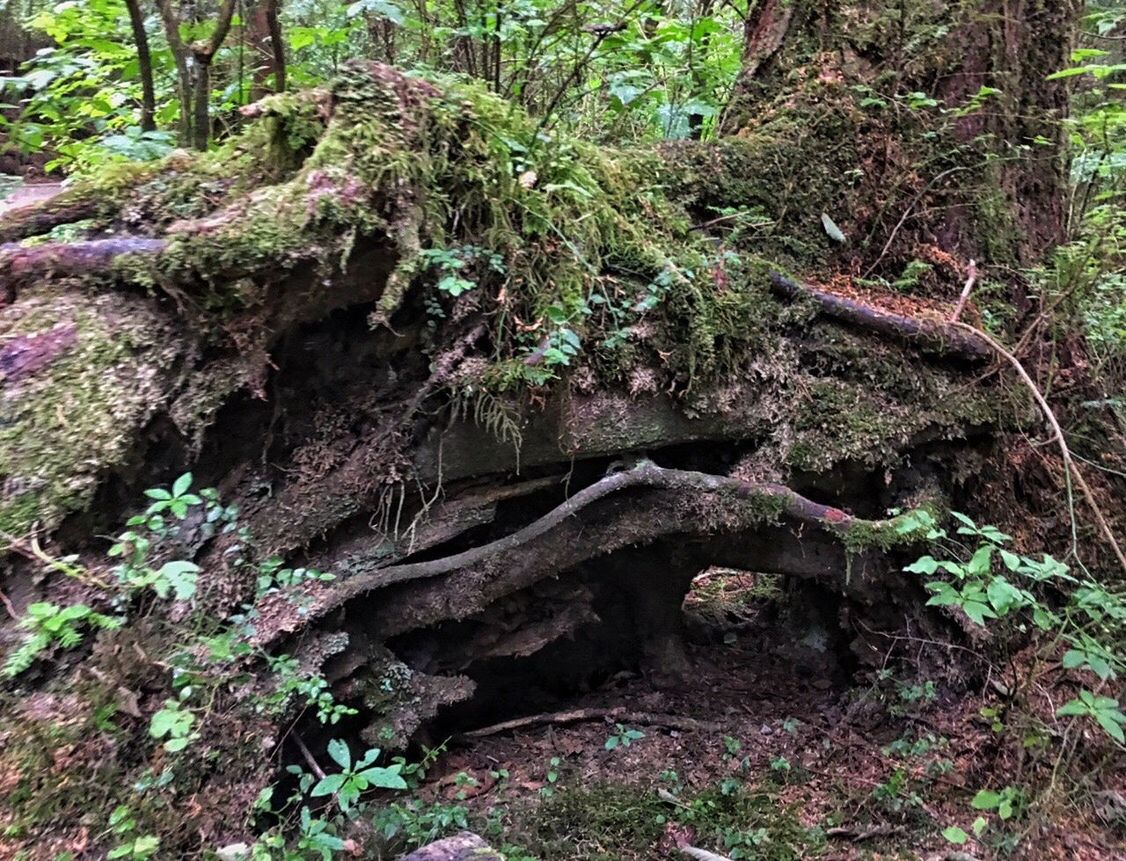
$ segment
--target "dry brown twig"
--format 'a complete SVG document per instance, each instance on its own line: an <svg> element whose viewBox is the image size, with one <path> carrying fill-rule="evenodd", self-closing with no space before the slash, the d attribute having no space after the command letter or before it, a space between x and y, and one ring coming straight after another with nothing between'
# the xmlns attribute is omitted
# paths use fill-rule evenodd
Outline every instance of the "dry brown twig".
<svg viewBox="0 0 1126 861"><path fill-rule="evenodd" d="M1000 343L979 328L952 319L950 324L976 335L1011 365L1030 392L1052 430L1053 438L1059 448L1069 485L1072 479L1078 486L1094 517L1097 525L1122 567L1126 572L1126 556L1118 542L1092 492L1072 456L1061 427L1050 406L1020 361Z"/></svg>

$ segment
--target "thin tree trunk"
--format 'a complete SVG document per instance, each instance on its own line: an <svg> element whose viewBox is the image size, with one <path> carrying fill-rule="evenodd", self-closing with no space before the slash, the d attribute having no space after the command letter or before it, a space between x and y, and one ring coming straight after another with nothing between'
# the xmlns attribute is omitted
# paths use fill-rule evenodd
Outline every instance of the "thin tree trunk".
<svg viewBox="0 0 1126 861"><path fill-rule="evenodd" d="M133 36L136 46L142 89L142 99L140 119L140 126L143 131L155 131L155 92L150 48L144 22L144 15L140 7L139 0L125 0L129 14Z"/></svg>
<svg viewBox="0 0 1126 861"><path fill-rule="evenodd" d="M279 0L264 0L254 5L248 17L248 41L256 56L251 95L251 100L255 101L272 92L283 92L286 87L286 65L283 36L279 16Z"/></svg>
<svg viewBox="0 0 1126 861"><path fill-rule="evenodd" d="M189 146L193 141L192 124L193 111L192 106L192 85L190 65L190 53L180 33L180 22L179 17L173 8L171 0L158 0L158 7L164 26L166 37L176 65L178 98L180 105L179 130L179 143L183 146Z"/></svg>

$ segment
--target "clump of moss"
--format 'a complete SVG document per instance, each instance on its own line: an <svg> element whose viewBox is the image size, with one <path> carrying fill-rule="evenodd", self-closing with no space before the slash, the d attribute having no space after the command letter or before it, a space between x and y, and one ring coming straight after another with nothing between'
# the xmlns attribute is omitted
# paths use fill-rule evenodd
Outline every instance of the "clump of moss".
<svg viewBox="0 0 1126 861"><path fill-rule="evenodd" d="M660 800L653 786L607 783L584 787L566 787L555 792L530 813L516 835L507 835L546 861L614 861L653 858L670 821L693 828L696 845L722 852L739 846L738 852L752 851L765 861L789 861L814 855L823 845L823 837L802 827L794 814L770 791L743 786L712 787L692 796L681 796L682 804L674 807Z"/></svg>
<svg viewBox="0 0 1126 861"><path fill-rule="evenodd" d="M36 522L48 528L55 527L65 514L85 508L106 471L123 464L133 451L135 430L153 416L167 396L167 388L183 345L168 323L147 300L106 294L91 295L63 290L50 290L23 298L0 315L0 342L14 349L55 337L52 333L67 333L37 366L8 376L0 392L0 472L6 479L0 498L0 530L10 535L23 536Z"/></svg>

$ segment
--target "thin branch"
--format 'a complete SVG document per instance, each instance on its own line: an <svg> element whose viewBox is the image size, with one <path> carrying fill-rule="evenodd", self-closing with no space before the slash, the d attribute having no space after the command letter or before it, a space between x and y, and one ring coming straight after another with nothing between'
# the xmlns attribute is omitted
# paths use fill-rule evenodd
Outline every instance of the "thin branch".
<svg viewBox="0 0 1126 861"><path fill-rule="evenodd" d="M1118 542L1094 496L1071 454L1062 429L1051 408L1037 386L1018 359L998 342L980 329L961 322L951 322L952 325L972 333L989 345L997 354L1009 362L1030 392L1050 426L1059 448L1069 483L1072 478L1079 487L1094 516L1100 531L1113 551L1124 571L1126 571L1126 556Z"/></svg>
<svg viewBox="0 0 1126 861"><path fill-rule="evenodd" d="M295 731L292 736L298 748L310 769L318 778L323 780L326 774L316 761L312 754L299 735Z"/></svg>
<svg viewBox="0 0 1126 861"><path fill-rule="evenodd" d="M954 311L951 317L951 322L957 322L963 311L977 279L977 268L976 261L971 259L968 270L967 279Z"/></svg>
<svg viewBox="0 0 1126 861"><path fill-rule="evenodd" d="M622 707L608 708L591 708L531 715L502 722L462 733L460 738L475 739L526 728L547 725L560 725L608 719L619 723L661 727L682 731L718 731L724 728L722 724L667 714L628 711Z"/></svg>

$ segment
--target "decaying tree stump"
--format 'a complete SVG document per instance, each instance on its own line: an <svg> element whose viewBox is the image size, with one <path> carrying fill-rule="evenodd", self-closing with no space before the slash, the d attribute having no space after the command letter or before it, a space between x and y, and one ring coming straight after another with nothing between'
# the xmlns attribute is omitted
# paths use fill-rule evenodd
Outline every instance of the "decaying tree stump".
<svg viewBox="0 0 1126 861"><path fill-rule="evenodd" d="M1019 494L1002 455L1009 434L1039 421L1026 396L990 367L989 347L947 322L972 252L1017 262L1028 239L1010 205L1016 161L1000 175L982 155L1010 144L973 135L944 113L894 119L860 104L871 66L865 47L816 19L822 3L797 3L755 54L752 78L740 85L738 134L724 140L617 151L535 136L539 124L471 85L427 82L376 64L352 64L318 97L269 96L248 130L213 154L183 155L74 188L42 207L0 217L0 331L0 528L16 550L32 536L52 554L77 553L95 567L105 546L89 537L116 530L146 489L186 470L236 504L250 536L250 563L233 564L229 538L189 537L179 545L202 567L196 605L214 619L238 612L253 620L253 648L294 655L361 716L357 734L374 747L401 748L445 706L471 698L483 665L531 660L547 675L636 662L669 684L685 669L679 605L695 573L717 564L802 578L881 628L920 618L920 586L900 571L913 538L889 509L972 507L986 485L992 522L1027 522L1032 500ZM902 86L924 89L938 67L948 79L993 80L995 51L962 68L933 40L902 72ZM890 277L919 256L937 261L934 280L909 297L854 284L847 275L872 269ZM257 598L255 561L274 556L336 577ZM1047 123L1058 94L1037 80L1020 101L1021 124ZM31 566L15 552L6 559L4 591L28 603ZM916 26L992 26L936 3ZM117 657L113 639L140 635L128 628L107 635L91 666ZM843 247L823 229L826 213L853 239ZM78 218L78 238L50 239L47 231ZM870 4L840 4L872 28ZM325 731L308 720L296 729L313 745ZM264 774L257 740L241 760ZM1031 29L1060 22L1033 17L1004 26ZM989 206L965 203L966 194L991 194ZM232 739L281 738L262 728ZM247 773L207 777L214 789Z"/></svg>

